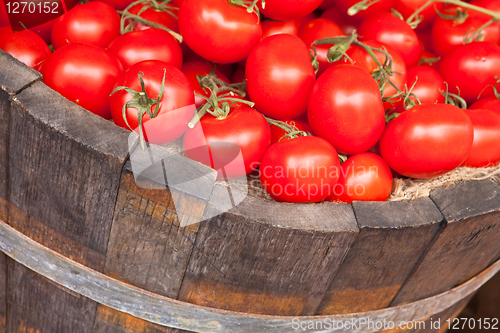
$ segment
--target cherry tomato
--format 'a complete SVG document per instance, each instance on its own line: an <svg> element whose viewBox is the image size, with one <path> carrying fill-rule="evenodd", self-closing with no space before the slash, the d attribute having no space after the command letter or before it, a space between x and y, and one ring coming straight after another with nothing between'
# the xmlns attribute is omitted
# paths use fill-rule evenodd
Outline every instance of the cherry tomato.
<svg viewBox="0 0 500 333"><path fill-rule="evenodd" d="M124 67L126 69L138 62L146 60L158 60L166 62L180 69L182 65L183 57L181 49L176 39L168 32L164 30L155 28L151 28L146 30L134 31L116 37L109 45L107 49L111 52L116 55Z"/></svg>
<svg viewBox="0 0 500 333"><path fill-rule="evenodd" d="M493 89L486 89L489 85L493 86L497 80L494 78L499 76L500 62L500 46L490 42L474 42L467 44L458 46L456 49L446 56L440 62L439 71L443 78L449 85L449 90L458 95L457 85L460 90L461 97L469 103L476 101L479 95L484 98L493 95Z"/></svg>
<svg viewBox="0 0 500 333"><path fill-rule="evenodd" d="M472 146L474 133L471 120L464 111L455 106L446 104L431 104L416 106L389 122L380 141L380 149L382 157L392 169L404 176L418 178L432 178L446 173L461 165L468 155Z"/></svg>
<svg viewBox="0 0 500 333"><path fill-rule="evenodd" d="M44 77L43 82L48 86L55 90L68 99L74 102L84 108L106 119L110 119L111 115L109 107L109 96L112 91L116 81L121 74L123 69L117 58L110 52L99 47L88 44L72 43L62 47L47 57L42 64L41 71Z"/></svg>
<svg viewBox="0 0 500 333"><path fill-rule="evenodd" d="M317 135L327 140L341 153L349 155L366 151L372 147L379 139L384 129L385 123L385 114L381 99L380 92L376 83L370 75L360 68L350 65L343 65L329 69L319 77L313 89L309 100L308 113L309 123Z"/></svg>
<svg viewBox="0 0 500 333"><path fill-rule="evenodd" d="M188 127L188 123L193 117L195 113L194 100L192 89L186 76L176 67L163 61L153 60L146 60L133 65L119 77L115 87L123 86L141 92L141 85L138 75L140 71L144 82L147 95L153 99L158 98L163 77L165 74L164 91L160 103L158 115L153 119L147 114L143 114L143 131L146 141L155 144L162 144L170 142L180 137ZM131 107L126 107L126 115L128 126L123 117L122 109L125 104L132 99L132 95L124 90L118 90L110 98L111 113L114 121L118 126L139 132L138 109ZM156 104L151 107L151 112L155 110Z"/></svg>
<svg viewBox="0 0 500 333"><path fill-rule="evenodd" d="M281 20L294 19L299 18L311 13L321 4L322 0L265 0L265 8L262 8L259 1L259 9L263 15L274 20Z"/></svg>
<svg viewBox="0 0 500 333"><path fill-rule="evenodd" d="M218 63L232 63L237 62L246 58L252 49L260 40L262 33L261 23L259 17L254 13L248 13L244 7L230 4L227 0L183 0L180 6L178 20L179 28L184 40L192 50L208 60Z"/></svg>
<svg viewBox="0 0 500 333"><path fill-rule="evenodd" d="M54 49L57 49L69 43L85 43L105 48L120 33L120 17L114 8L110 5L104 2L98 1L94 1L77 6L67 13L55 20L52 30L51 38Z"/></svg>
<svg viewBox="0 0 500 333"><path fill-rule="evenodd" d="M303 40L307 47L311 47L311 45L314 41L325 38L341 36L345 36L345 34L335 22L323 18L319 18L310 21L301 27L299 31L299 38ZM330 65L327 58L327 51L334 45L319 45L315 46L317 53L317 58L319 65L319 69L317 73L318 76L322 74Z"/></svg>
<svg viewBox="0 0 500 333"><path fill-rule="evenodd" d="M218 119L209 114L204 115L196 125L185 133L183 143L187 157L214 168L218 173L218 179L234 178L244 176L257 168L265 152L270 144L270 128L264 117L257 111L249 107L244 106L240 108L230 111L227 117L223 119ZM240 154L242 159L235 158Z"/></svg>
<svg viewBox="0 0 500 333"><path fill-rule="evenodd" d="M268 194L277 201L298 203L322 201L330 194L339 177L339 159L336 150L324 139L311 136L304 136L276 143L268 149L262 159L259 170L261 183Z"/></svg>
<svg viewBox="0 0 500 333"><path fill-rule="evenodd" d="M473 110L465 110L465 112L469 117L471 119L474 132L473 144L469 154L463 164L470 167L487 167L496 165L500 160L500 115L492 111L485 109L477 109Z"/></svg>
<svg viewBox="0 0 500 333"><path fill-rule="evenodd" d="M297 117L306 111L309 95L315 81L315 74L312 66L308 47L298 37L286 34L278 34L264 39L254 48L248 57L246 64L246 75L247 87L250 98L255 104L255 108L267 116L276 119L288 119Z"/></svg>
<svg viewBox="0 0 500 333"><path fill-rule="evenodd" d="M13 33L10 27L0 28L0 49L10 54L15 58L24 63L31 68L38 69L40 64L52 53L46 43L36 34L29 30Z"/></svg>
<svg viewBox="0 0 500 333"><path fill-rule="evenodd" d="M367 152L353 155L341 164L338 182L333 188L332 194L325 200L332 201L337 201L350 203L353 201L385 201L391 193L393 184L393 179L391 170L385 161L379 156L373 153Z"/></svg>
<svg viewBox="0 0 500 333"><path fill-rule="evenodd" d="M376 40L392 47L397 51L398 51L405 62L407 67L412 67L418 64L422 53L422 46L415 31L404 21L390 13L382 12L364 19L359 28L359 35L363 37L364 40Z"/></svg>
<svg viewBox="0 0 500 333"><path fill-rule="evenodd" d="M207 97L211 96L209 90L205 91L201 88L197 78L198 75L205 76L211 73L212 69L214 69L209 63L197 61L191 62L184 62L181 69L186 76L191 86L194 90L194 93ZM228 78L223 74L215 67L215 74L219 79L229 84L230 82ZM195 102L197 108L202 105L207 101L200 96L195 96Z"/></svg>
<svg viewBox="0 0 500 333"><path fill-rule="evenodd" d="M471 35L480 27L490 19L489 17L479 16L472 11L468 11L470 16L463 21L459 21L449 20L439 17L435 21L432 27L432 38L431 40L434 53L440 56L446 55L453 51L456 47L464 44L464 38ZM497 43L500 41L500 30L498 25L490 25L482 30L484 37L483 41ZM456 14L457 6L446 9L446 13L450 12L451 15Z"/></svg>
<svg viewBox="0 0 500 333"><path fill-rule="evenodd" d="M290 138L285 136L287 133L282 129L274 125L270 125L271 131L271 144L273 144L286 140L290 140ZM312 129L308 123L296 120L281 120L284 122L289 125L294 126L295 126L297 130L307 132L311 134L314 134L312 130Z"/></svg>

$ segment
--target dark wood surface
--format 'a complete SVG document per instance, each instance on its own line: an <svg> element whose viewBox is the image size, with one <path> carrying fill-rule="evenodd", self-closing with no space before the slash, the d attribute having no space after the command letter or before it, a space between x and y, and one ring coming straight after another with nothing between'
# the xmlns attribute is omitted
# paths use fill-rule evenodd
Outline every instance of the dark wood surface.
<svg viewBox="0 0 500 333"><path fill-rule="evenodd" d="M398 293L391 304L392 306L410 302L437 294L450 289L466 281L476 275L487 267L500 256L500 248L497 243L500 238L500 186L497 182L491 180L464 182L431 191L431 198L441 211L447 223L445 228L415 271L408 279Z"/></svg>
<svg viewBox="0 0 500 333"><path fill-rule="evenodd" d="M253 313L291 315L312 315L319 304L335 272L338 268L358 231L353 213L348 205L301 205L309 209L309 215L290 209L290 205L277 205L248 197L241 205L228 212L222 214L201 223L191 257L178 299L201 305L217 307L230 310ZM293 229L286 225L296 225L301 222L308 227L303 230ZM252 215L261 217L257 220L250 219ZM271 225L283 225L278 228Z"/></svg>
<svg viewBox="0 0 500 333"><path fill-rule="evenodd" d="M64 288L39 275L9 258L8 263L8 309L7 332L25 333L36 332L69 332L88 333L92 332L97 303Z"/></svg>
<svg viewBox="0 0 500 333"><path fill-rule="evenodd" d="M13 103L10 139L10 202L31 217L62 236L104 256L106 252L122 167L128 151L127 144L128 133L105 120L81 108L65 99L42 83L37 82L17 95ZM87 262L88 266L102 271L101 260L97 263Z"/></svg>
<svg viewBox="0 0 500 333"><path fill-rule="evenodd" d="M375 310L388 307L394 297L410 274L419 262L442 229L442 223L443 218L439 210L429 198L422 198L412 201L384 202L353 202L353 206L360 232L347 254L346 258L334 278L323 300L316 313L321 315L330 314L340 314Z"/></svg>

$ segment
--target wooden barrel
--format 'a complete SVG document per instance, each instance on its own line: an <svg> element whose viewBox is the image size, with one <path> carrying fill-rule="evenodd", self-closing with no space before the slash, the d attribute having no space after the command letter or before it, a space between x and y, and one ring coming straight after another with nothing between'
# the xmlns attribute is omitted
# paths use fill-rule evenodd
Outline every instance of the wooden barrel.
<svg viewBox="0 0 500 333"><path fill-rule="evenodd" d="M233 318L250 323L266 323L262 331L272 332L273 323L291 323L292 318L349 318L360 314L381 316L413 310L411 319L429 321L426 328L405 330L437 332L444 327L431 329L429 324L438 318L443 322L459 313L473 293L499 267L492 264L500 258L500 185L491 180L465 182L433 190L429 197L409 201L300 204L278 203L250 193L234 208L224 207L225 185L214 181L209 194L199 195L194 191L184 191L136 181L129 156L128 132L70 102L43 84L41 75L2 52L0 59L0 218L9 224L0 235L0 246L8 256L1 256L0 278L4 287L0 293L0 318L8 332L180 332L189 328L199 332L218 332L217 319ZM152 297L162 304L193 310L191 318L160 318L161 308L147 309L139 302L142 312L135 312L101 300L98 290L103 294L122 288L128 292ZM21 243L57 258L67 270L67 277L45 270L56 266L46 263L37 268L21 257L23 249L16 250L11 244L17 232L29 237ZM88 275L101 278L92 293L70 279ZM212 313L215 319L199 326L205 313ZM177 214L180 204L183 211L182 219ZM200 166L207 175L213 170Z"/></svg>

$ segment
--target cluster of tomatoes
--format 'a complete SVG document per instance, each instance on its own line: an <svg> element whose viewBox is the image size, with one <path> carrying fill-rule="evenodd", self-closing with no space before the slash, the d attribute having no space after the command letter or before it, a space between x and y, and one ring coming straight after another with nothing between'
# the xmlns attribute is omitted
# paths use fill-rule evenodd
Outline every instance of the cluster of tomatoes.
<svg viewBox="0 0 500 333"><path fill-rule="evenodd" d="M39 28L13 33L9 27L0 28L0 48L41 72L47 85L88 110L140 134L142 140L155 144L164 144L180 138L187 156L217 169L219 178L241 177L258 169L263 187L276 201L301 202L372 200L386 200L391 193L393 177L433 178L460 166L481 167L496 165L500 160L500 96L496 90L500 67L500 1L476 0L453 6L437 1L421 10L427 0L354 0L176 0L161 2L150 0L101 0L77 5L66 14Z"/></svg>

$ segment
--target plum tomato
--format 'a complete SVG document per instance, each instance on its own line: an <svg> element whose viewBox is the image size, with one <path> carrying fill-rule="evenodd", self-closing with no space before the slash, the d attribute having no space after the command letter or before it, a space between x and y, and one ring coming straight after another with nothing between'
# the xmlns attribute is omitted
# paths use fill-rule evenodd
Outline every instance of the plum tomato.
<svg viewBox="0 0 500 333"><path fill-rule="evenodd" d="M315 81L315 74L312 66L308 47L296 36L285 34L279 34L265 38L255 46L247 59L246 66L246 77L247 87L250 99L255 103L255 108L267 116L276 119L288 119L297 117L306 112L309 96Z"/></svg>
<svg viewBox="0 0 500 333"><path fill-rule="evenodd" d="M466 113L458 107L447 104L416 105L388 123L380 141L380 149L382 157L393 170L404 176L424 179L438 176L446 173L461 165L468 155L472 146L474 134L472 123Z"/></svg>
<svg viewBox="0 0 500 333"><path fill-rule="evenodd" d="M146 113L142 116L144 139L153 144L162 144L170 142L180 137L187 130L189 121L194 117L195 111L193 91L186 76L176 67L163 61L153 60L146 60L133 65L119 77L115 87L127 87L141 93L141 85L138 73L140 72L144 82L146 93L151 99L157 99L159 95L162 81L165 76L163 95L161 99L157 116L153 119ZM139 132L139 118L138 109L131 107L125 109L127 124L123 116L123 106L134 97L125 90L118 90L111 95L110 100L111 112L114 121L118 126ZM154 112L156 104L150 108Z"/></svg>
<svg viewBox="0 0 500 333"><path fill-rule="evenodd" d="M237 62L246 58L254 46L261 40L262 30L260 19L255 13L248 13L245 7L232 4L227 0L183 0L180 5L179 10L178 21L180 32L188 46L195 52L207 60L222 64Z"/></svg>
<svg viewBox="0 0 500 333"><path fill-rule="evenodd" d="M463 165L471 167L488 167L496 165L500 160L500 116L494 112L486 109L475 109L473 110L464 110L471 120L474 132L473 144L469 154L463 164Z"/></svg>
<svg viewBox="0 0 500 333"><path fill-rule="evenodd" d="M331 192L339 177L339 159L336 150L324 139L312 136L303 136L279 142L271 146L266 152L262 159L259 169L260 179L263 187L272 198L280 202L292 202L296 203L317 202L324 200Z"/></svg>
<svg viewBox="0 0 500 333"><path fill-rule="evenodd" d="M393 184L393 179L391 170L385 161L379 155L369 152L352 155L340 167L340 173L338 183L334 186L331 195L325 200L330 201L337 201L350 203L353 201L385 201L391 193Z"/></svg>
<svg viewBox="0 0 500 333"><path fill-rule="evenodd" d="M187 157L211 167L217 171L217 179L235 178L244 176L257 168L265 152L269 146L271 135L269 126L265 118L257 111L247 106L230 111L226 118L220 119L206 113L193 128L186 131L183 140L184 151ZM242 160L237 158L241 154Z"/></svg>
<svg viewBox="0 0 500 333"><path fill-rule="evenodd" d="M111 115L109 105L109 96L118 78L121 74L123 70L122 66L117 58L110 52L104 49L90 44L74 43L70 43L57 50L46 58L41 67L41 71L43 75L43 81L46 85L55 90L71 101L92 112L106 119L110 119Z"/></svg>
<svg viewBox="0 0 500 333"><path fill-rule="evenodd" d="M317 135L325 139L333 145L338 152L349 155L366 151L372 147L379 139L384 129L385 123L385 114L379 89L372 77L361 68L350 65L343 65L328 69L318 79L311 93L308 108L308 115L309 123Z"/></svg>
<svg viewBox="0 0 500 333"><path fill-rule="evenodd" d="M376 40L392 47L397 51L398 51L405 62L407 67L412 67L417 65L421 57L422 51L422 46L415 31L404 21L392 14L386 12L383 12L367 17L361 24L359 28L359 35L363 36L363 40Z"/></svg>
<svg viewBox="0 0 500 333"><path fill-rule="evenodd" d="M443 78L449 85L449 91L458 94L457 86L460 90L460 94L468 103L472 103L476 101L480 94L482 98L493 96L493 89L485 89L489 86L494 86L500 73L500 46L491 42L472 42L457 47L440 61L439 70Z"/></svg>
<svg viewBox="0 0 500 333"><path fill-rule="evenodd" d="M52 28L51 38L54 49L57 49L69 43L85 43L105 48L120 32L120 16L112 6L102 1L93 1L84 4L75 6L73 9L56 19Z"/></svg>
<svg viewBox="0 0 500 333"><path fill-rule="evenodd" d="M182 65L183 59L182 51L178 42L170 33L162 29L153 28L143 30L128 32L115 38L109 45L107 49L115 55L126 69L136 63L146 60L158 60L166 62L180 69Z"/></svg>

